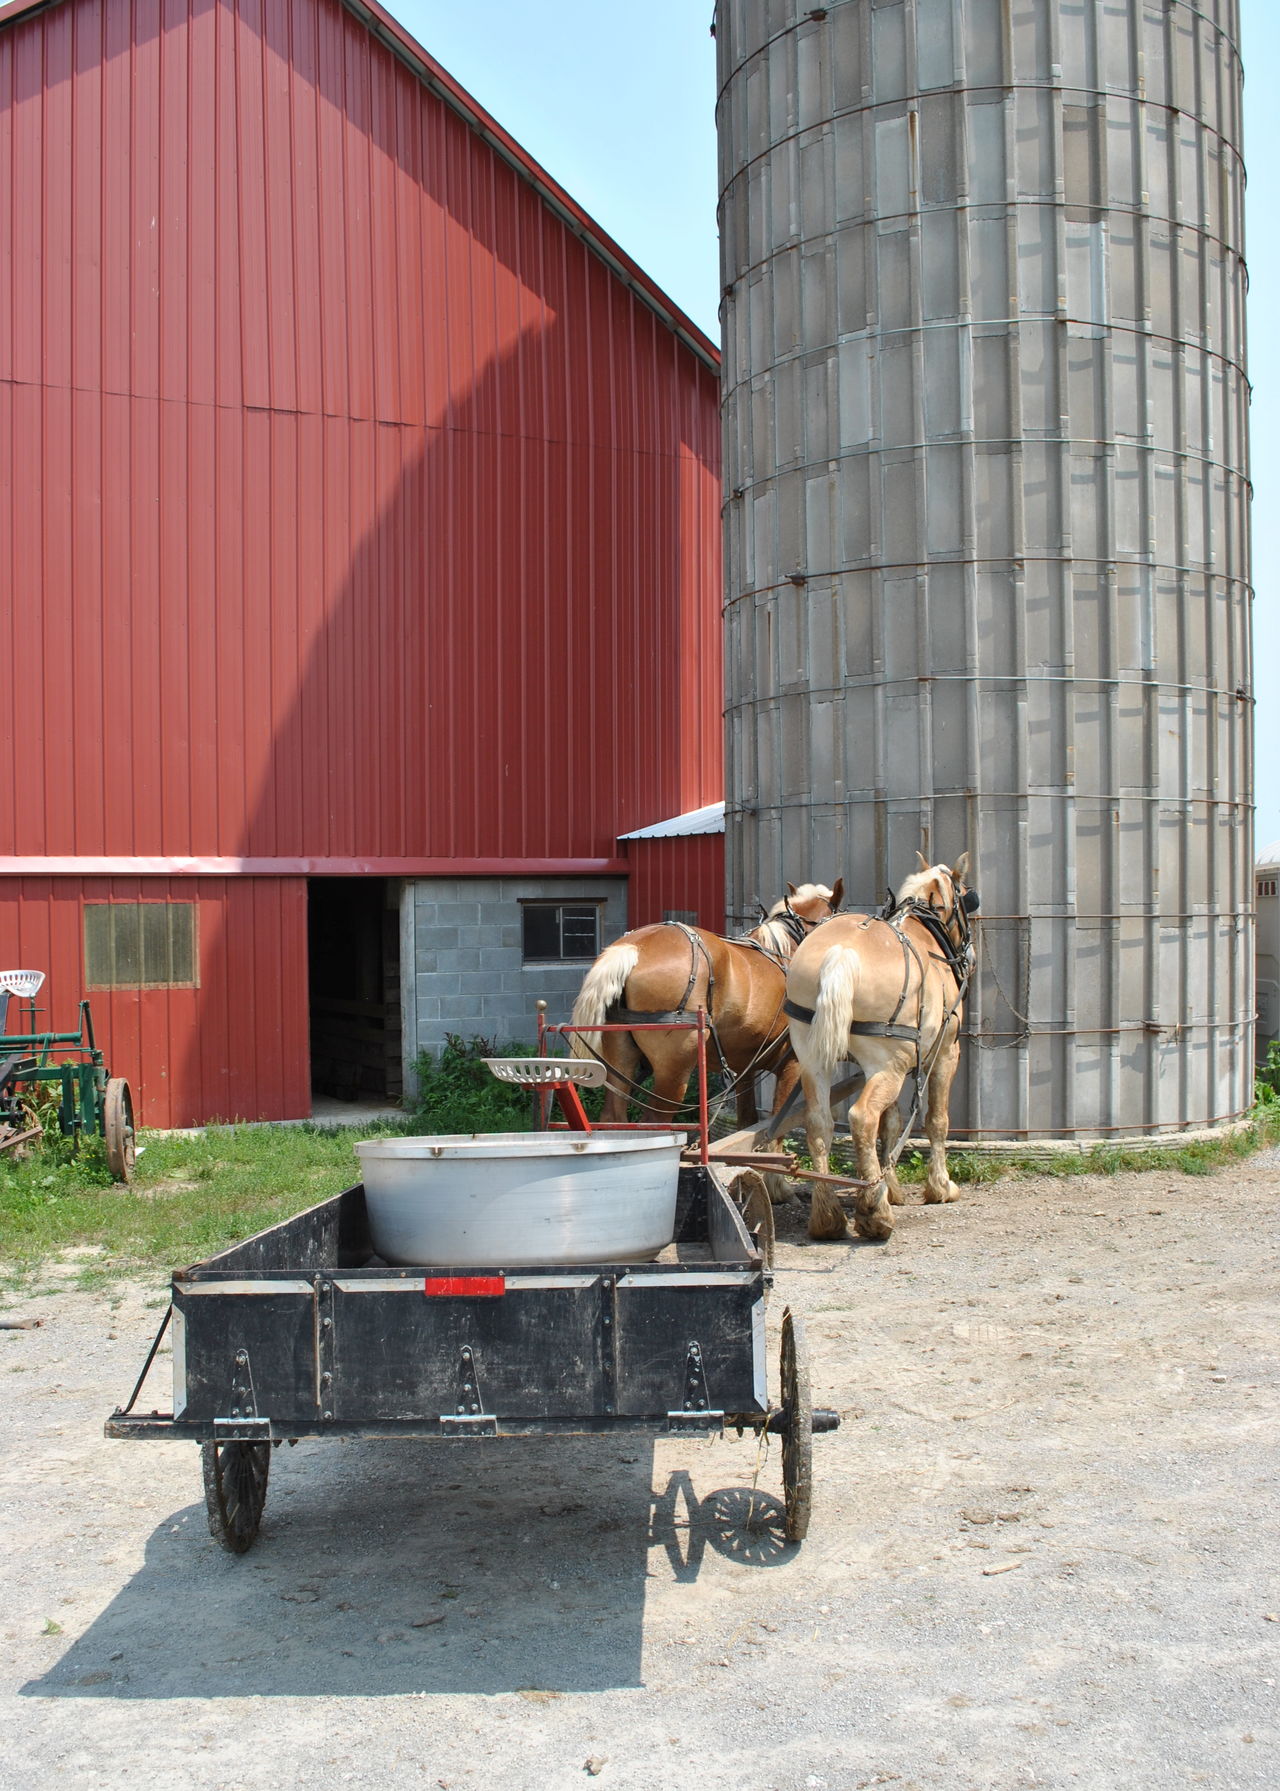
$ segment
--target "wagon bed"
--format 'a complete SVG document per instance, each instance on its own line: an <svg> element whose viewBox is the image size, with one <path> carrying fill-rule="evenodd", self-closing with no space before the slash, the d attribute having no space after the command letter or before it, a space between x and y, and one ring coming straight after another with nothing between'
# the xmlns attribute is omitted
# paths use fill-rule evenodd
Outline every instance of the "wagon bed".
<svg viewBox="0 0 1280 1791"><path fill-rule="evenodd" d="M811 1410L800 1320L783 1315L781 1403L770 1404L766 1382L765 1297L771 1276L733 1198L715 1170L698 1164L680 1169L675 1243L657 1262L546 1267L389 1266L373 1254L362 1184L172 1277L173 1405L171 1413L133 1410L163 1332L162 1326L131 1400L106 1422L109 1437L187 1439L202 1443L211 1528L223 1545L242 1553L258 1532L272 1445L305 1437L487 1437L632 1432L694 1434L748 1428L782 1435L788 1535L799 1541L809 1523L811 1432L836 1428L837 1413Z"/></svg>

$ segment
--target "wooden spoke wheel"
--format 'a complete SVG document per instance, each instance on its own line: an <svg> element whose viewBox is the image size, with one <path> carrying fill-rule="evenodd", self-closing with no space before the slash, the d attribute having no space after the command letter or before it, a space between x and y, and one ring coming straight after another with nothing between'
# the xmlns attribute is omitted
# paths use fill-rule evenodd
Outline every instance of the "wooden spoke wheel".
<svg viewBox="0 0 1280 1791"><path fill-rule="evenodd" d="M121 1078L110 1078L106 1084L103 1114L103 1128L108 1166L115 1181L132 1182L136 1154L133 1106L128 1082Z"/></svg>
<svg viewBox="0 0 1280 1791"><path fill-rule="evenodd" d="M202 1444L203 1477L210 1534L229 1552L242 1554L250 1548L257 1536L265 1503L271 1453L270 1442L223 1441Z"/></svg>
<svg viewBox="0 0 1280 1791"><path fill-rule="evenodd" d="M785 1505L785 1531L788 1542L803 1541L809 1526L812 1501L812 1409L808 1355L803 1322L787 1308L783 1315L781 1345L781 1394L786 1423L782 1433L782 1463Z"/></svg>

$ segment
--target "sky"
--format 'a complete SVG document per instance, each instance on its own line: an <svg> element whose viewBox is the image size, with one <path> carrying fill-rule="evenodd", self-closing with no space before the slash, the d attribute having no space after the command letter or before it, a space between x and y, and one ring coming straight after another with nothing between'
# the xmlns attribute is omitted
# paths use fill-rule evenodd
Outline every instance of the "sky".
<svg viewBox="0 0 1280 1791"><path fill-rule="evenodd" d="M713 0L645 0L635 7L616 0L488 0L484 6L459 5L458 0L390 0L390 9L420 43L518 140L713 340L718 340L718 254L716 228L715 59L710 30ZM1250 274L1249 373L1253 386L1252 423L1256 729L1256 838L1259 849L1280 840L1280 621L1274 594L1280 577L1280 334L1263 326L1280 311L1280 158L1280 4L1277 0L1240 0L1242 49L1245 67L1246 251Z"/></svg>

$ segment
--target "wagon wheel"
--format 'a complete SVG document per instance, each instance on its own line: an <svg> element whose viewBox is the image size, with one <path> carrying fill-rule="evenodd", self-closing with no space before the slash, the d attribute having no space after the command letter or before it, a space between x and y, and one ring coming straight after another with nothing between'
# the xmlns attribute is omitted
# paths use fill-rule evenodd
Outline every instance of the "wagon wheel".
<svg viewBox="0 0 1280 1791"><path fill-rule="evenodd" d="M271 1453L271 1443L231 1440L224 1442L207 1442L202 1445L203 1478L210 1534L229 1552L241 1554L249 1549L257 1536L265 1503Z"/></svg>
<svg viewBox="0 0 1280 1791"><path fill-rule="evenodd" d="M812 1410L808 1356L803 1321L787 1308L783 1315L780 1359L782 1408L786 1420L782 1435L782 1464L786 1515L785 1528L787 1541L802 1542L808 1530L812 1500Z"/></svg>
<svg viewBox="0 0 1280 1791"><path fill-rule="evenodd" d="M132 1180L136 1154L133 1106L128 1082L121 1078L111 1078L106 1085L103 1114L103 1128L108 1166L114 1180L128 1183Z"/></svg>

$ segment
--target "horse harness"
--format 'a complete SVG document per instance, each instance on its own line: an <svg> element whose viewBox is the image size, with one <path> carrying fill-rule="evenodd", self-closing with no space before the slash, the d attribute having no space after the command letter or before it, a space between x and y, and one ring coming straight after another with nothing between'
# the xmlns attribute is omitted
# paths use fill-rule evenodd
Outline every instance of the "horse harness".
<svg viewBox="0 0 1280 1791"><path fill-rule="evenodd" d="M939 1038L963 1000L975 959L968 918L977 904L967 905L970 891L954 902L951 918L958 920L962 939L957 946L935 908L913 899L899 905L891 894L879 915L867 917L862 924L864 931L877 918L891 926L904 953L903 985L889 1021L850 1022L849 1036L871 1036L915 1042L919 1068L923 1015L925 967L916 946L904 935L903 924L907 918L916 919L943 949L929 952L929 956L949 968L956 984L956 999L947 1006L939 1031ZM919 970L917 1023L913 1026L898 1022L910 990L911 963ZM785 997L782 1009L791 1017L811 1025L816 1011Z"/></svg>
<svg viewBox="0 0 1280 1791"><path fill-rule="evenodd" d="M689 1001L697 982L700 963L706 963L707 989L705 1007L709 1031L719 1060L721 1075L732 1077L718 1034L714 1011L715 977L713 964L704 942L698 933L682 922L666 922L685 935L690 945L691 959L689 976L681 1000L674 1010L663 1012L631 1010L616 1004L608 1010L612 1019L623 1024L660 1025L676 1024L690 1017ZM806 920L788 906L783 915L773 917L796 945L820 922ZM785 974L787 960L781 952L770 949L757 940L744 936L729 942L758 951Z"/></svg>
<svg viewBox="0 0 1280 1791"><path fill-rule="evenodd" d="M705 1012L712 1023L715 979L712 961L704 943L698 933L682 922L666 922L683 934L689 943L691 956L689 977L682 997L674 1010L662 1012L630 1010L618 1005L612 1006L609 1011L614 1020L627 1024L671 1024L680 1022L689 1015L688 1003L697 981L700 960L706 964L708 986Z"/></svg>

